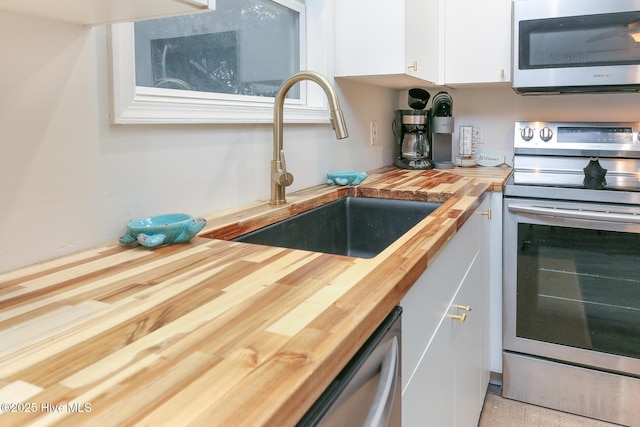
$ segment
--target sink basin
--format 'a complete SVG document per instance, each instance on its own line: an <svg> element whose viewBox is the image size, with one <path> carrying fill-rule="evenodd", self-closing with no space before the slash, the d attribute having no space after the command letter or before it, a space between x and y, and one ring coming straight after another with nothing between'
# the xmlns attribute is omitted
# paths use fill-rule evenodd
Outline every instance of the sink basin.
<svg viewBox="0 0 640 427"><path fill-rule="evenodd" d="M382 251L441 205L440 202L415 201L358 197L346 197L246 234L232 240L235 241L319 252L365 258L373 257Z"/></svg>

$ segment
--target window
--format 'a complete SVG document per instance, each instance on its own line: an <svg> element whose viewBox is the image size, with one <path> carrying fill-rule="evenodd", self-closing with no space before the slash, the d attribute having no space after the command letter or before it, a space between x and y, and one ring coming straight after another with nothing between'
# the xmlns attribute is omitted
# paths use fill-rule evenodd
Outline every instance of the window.
<svg viewBox="0 0 640 427"><path fill-rule="evenodd" d="M110 37L112 57L113 95L113 123L250 123L271 122L273 118L273 100L282 82L292 74L302 69L313 69L327 75L327 42L321 30L326 12L322 0L293 0L218 0L216 10L197 14L111 25ZM326 122L328 114L321 90L303 82L289 91L284 116L288 122Z"/></svg>

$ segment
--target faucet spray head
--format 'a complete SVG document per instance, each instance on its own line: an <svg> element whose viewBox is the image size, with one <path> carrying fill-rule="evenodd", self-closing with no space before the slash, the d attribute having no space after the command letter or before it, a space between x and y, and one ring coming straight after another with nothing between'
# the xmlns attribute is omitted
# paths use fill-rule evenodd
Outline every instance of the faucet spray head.
<svg viewBox="0 0 640 427"><path fill-rule="evenodd" d="M332 128L334 129L335 133L337 139L344 139L348 137L348 132L341 108L331 111L331 119Z"/></svg>

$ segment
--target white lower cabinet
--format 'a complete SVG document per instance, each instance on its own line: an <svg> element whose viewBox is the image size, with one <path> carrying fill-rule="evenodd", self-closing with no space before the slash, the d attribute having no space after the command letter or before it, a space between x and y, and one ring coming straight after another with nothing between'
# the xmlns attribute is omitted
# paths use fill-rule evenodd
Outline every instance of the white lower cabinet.
<svg viewBox="0 0 640 427"><path fill-rule="evenodd" d="M443 426L473 427L477 425L489 379L489 303L488 236L489 222L485 214L489 208L489 196L484 201L417 281L401 302L403 310L402 363L402 423L404 427Z"/></svg>
<svg viewBox="0 0 640 427"><path fill-rule="evenodd" d="M425 351L411 378L403 389L402 398L402 427L437 426L455 426L455 362L453 357L456 346L451 338L452 322L446 321L440 326L429 345L429 351ZM408 338L404 332L406 328L403 318L403 344Z"/></svg>

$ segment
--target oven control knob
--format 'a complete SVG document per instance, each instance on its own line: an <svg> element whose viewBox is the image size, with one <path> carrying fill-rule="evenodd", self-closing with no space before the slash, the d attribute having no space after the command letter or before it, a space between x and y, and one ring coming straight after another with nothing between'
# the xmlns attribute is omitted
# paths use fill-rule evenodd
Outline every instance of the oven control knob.
<svg viewBox="0 0 640 427"><path fill-rule="evenodd" d="M528 126L527 126L522 129L521 130L521 135L522 139L526 141L530 141L534 136L534 130Z"/></svg>
<svg viewBox="0 0 640 427"><path fill-rule="evenodd" d="M540 137L544 142L548 142L553 136L553 131L548 127L544 127L544 128L540 130Z"/></svg>

